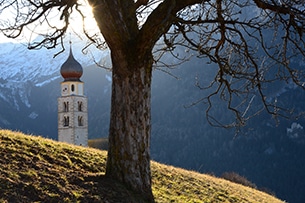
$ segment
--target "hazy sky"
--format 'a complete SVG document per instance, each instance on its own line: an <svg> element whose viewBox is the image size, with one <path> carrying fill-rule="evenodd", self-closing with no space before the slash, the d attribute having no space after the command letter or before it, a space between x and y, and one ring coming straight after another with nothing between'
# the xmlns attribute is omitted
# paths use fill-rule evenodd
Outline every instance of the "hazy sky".
<svg viewBox="0 0 305 203"><path fill-rule="evenodd" d="M21 35L21 36L16 39L12 39L5 37L1 32L0 35L0 43L8 42L12 42L21 43L21 42L26 43L30 41L32 41L39 35L36 33L43 33L41 34L50 33L50 29L47 27L46 23L40 24L38 21L35 25L31 25L24 29L24 30ZM79 7L85 17L85 28L87 32L95 34L96 32L100 32L93 17L92 12L92 8L88 5L87 1L82 1L83 6ZM79 13L74 9L73 13L70 17L70 21L69 25L70 29L71 30L66 33L73 32L78 33L82 32L83 26L82 19ZM58 9L55 8L53 13L52 11L48 16L49 16L48 21L53 25L60 26L62 23L58 20L59 18ZM7 15L3 16L5 13L9 13L12 17L13 20L14 18L14 10L10 10L12 11L8 11L1 13L0 14L0 18L3 18L3 20L8 19Z"/></svg>

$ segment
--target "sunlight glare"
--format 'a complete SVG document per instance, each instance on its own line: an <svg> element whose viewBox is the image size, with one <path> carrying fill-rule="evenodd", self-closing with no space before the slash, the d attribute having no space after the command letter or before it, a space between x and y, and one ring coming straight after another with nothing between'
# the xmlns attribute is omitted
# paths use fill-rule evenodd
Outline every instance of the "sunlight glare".
<svg viewBox="0 0 305 203"><path fill-rule="evenodd" d="M81 5L79 7L79 9L82 13L84 17L84 21L83 23L82 17L75 9L72 15L71 15L69 28L76 32L78 32L83 30L83 28L89 33L94 32L98 32L98 27L93 15L92 11L92 7L89 5L87 1L84 0L80 1Z"/></svg>
<svg viewBox="0 0 305 203"><path fill-rule="evenodd" d="M61 15L61 11L57 8L53 8L48 14L48 20L41 18L36 22L25 27L24 27L23 31L19 37L15 39L7 38L0 32L0 43L12 42L19 43L25 42L30 42L34 40L41 35L42 35L54 32L55 27L61 29L63 25L64 25L62 21L59 21L59 16ZM75 7L73 7L73 11L70 16L70 20L68 29L66 34L73 33L79 35L83 35L83 29L90 35L95 35L99 33L99 29L95 20L92 12L92 8L86 0L78 0L79 5L78 8L82 15L77 11ZM3 11L1 14L2 21L6 20L8 23L12 19L14 19L16 15L16 10L15 12L13 7L12 9L7 9L5 14Z"/></svg>

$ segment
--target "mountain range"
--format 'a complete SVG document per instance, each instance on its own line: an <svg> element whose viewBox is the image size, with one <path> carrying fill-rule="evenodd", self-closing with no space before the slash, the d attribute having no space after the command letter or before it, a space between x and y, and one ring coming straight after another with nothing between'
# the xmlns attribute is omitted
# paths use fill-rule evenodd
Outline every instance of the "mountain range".
<svg viewBox="0 0 305 203"><path fill-rule="evenodd" d="M213 66L207 66L203 60L195 58L170 71L170 75L156 69L153 74L152 91L152 124L151 155L154 160L168 164L220 176L225 172L235 172L246 177L259 187L266 187L278 197L289 202L301 203L305 201L305 158L305 134L304 129L305 119L291 120L280 119L280 124L276 123L272 116L264 112L249 121L240 134L236 135L234 129L224 129L210 126L205 117L206 104L189 105L208 94L195 86L197 80L209 81L213 74ZM66 50L54 58L53 56L60 51L60 47L54 50L28 50L26 45L18 43L0 43L0 128L11 129L50 138L57 140L57 99L60 95L60 82L63 80L59 72L61 65L69 55L69 42L65 43ZM111 73L107 68L111 67L109 60L109 51L92 48L81 51L87 43L81 40L72 40L72 49L74 56L82 65L84 69L84 73L81 79L85 85L85 94L88 98L89 120L89 139L107 137L110 111L111 83ZM300 112L305 110L303 103L305 96L305 92L290 85L277 84L271 87L270 99L276 99L284 105L291 107ZM220 100L215 100L214 110L216 117L220 120L229 120L233 117L224 107ZM96 66L94 61L101 63L103 67Z"/></svg>

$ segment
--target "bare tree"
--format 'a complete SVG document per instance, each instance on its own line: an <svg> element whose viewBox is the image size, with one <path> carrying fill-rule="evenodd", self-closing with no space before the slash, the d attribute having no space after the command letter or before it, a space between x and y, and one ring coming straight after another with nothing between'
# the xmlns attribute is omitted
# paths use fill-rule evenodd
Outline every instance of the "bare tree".
<svg viewBox="0 0 305 203"><path fill-rule="evenodd" d="M173 57L179 58L176 46L184 47L187 51L218 65L215 76L209 85L203 86L198 83L198 87L212 90L210 94L201 101L208 102L207 117L212 124L220 124L209 113L213 105L213 97L218 96L226 102L228 109L235 113L236 117L235 125L244 125L249 116L247 112L254 97L260 97L266 111L275 115L289 116L290 112L267 100L264 89L269 82L281 80L304 88L304 70L296 67L299 62L304 64L305 48L304 38L305 24L305 11L304 0L136 0L88 0L101 33L111 52L112 68L112 92L108 158L107 162L106 175L122 182L144 197L149 201L154 202L151 187L150 158L149 147L150 143L151 117L150 109L152 68L157 59L164 52L172 53ZM62 43L62 39L68 28L71 14L76 13L85 18L81 9L81 0L1 0L0 5L1 22L0 27L2 32L8 37L14 38L19 36L24 29L36 23L50 26L49 30L43 33L43 39L29 43L29 48L39 48L43 47L52 48ZM89 39L96 42L94 36L88 35ZM164 42L162 46L155 46L160 41Z"/></svg>

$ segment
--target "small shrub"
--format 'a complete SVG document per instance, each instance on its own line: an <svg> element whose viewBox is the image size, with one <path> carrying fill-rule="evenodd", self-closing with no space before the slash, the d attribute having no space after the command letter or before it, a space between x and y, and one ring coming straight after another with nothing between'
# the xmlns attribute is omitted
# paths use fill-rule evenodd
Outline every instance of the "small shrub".
<svg viewBox="0 0 305 203"><path fill-rule="evenodd" d="M240 175L234 172L226 172L221 175L221 178L223 178L232 182L236 183L256 189L257 187L256 185L248 180L247 179L247 178Z"/></svg>
<svg viewBox="0 0 305 203"><path fill-rule="evenodd" d="M275 192L268 188L264 187L260 188L259 189L259 190L268 194L275 197L276 196Z"/></svg>

